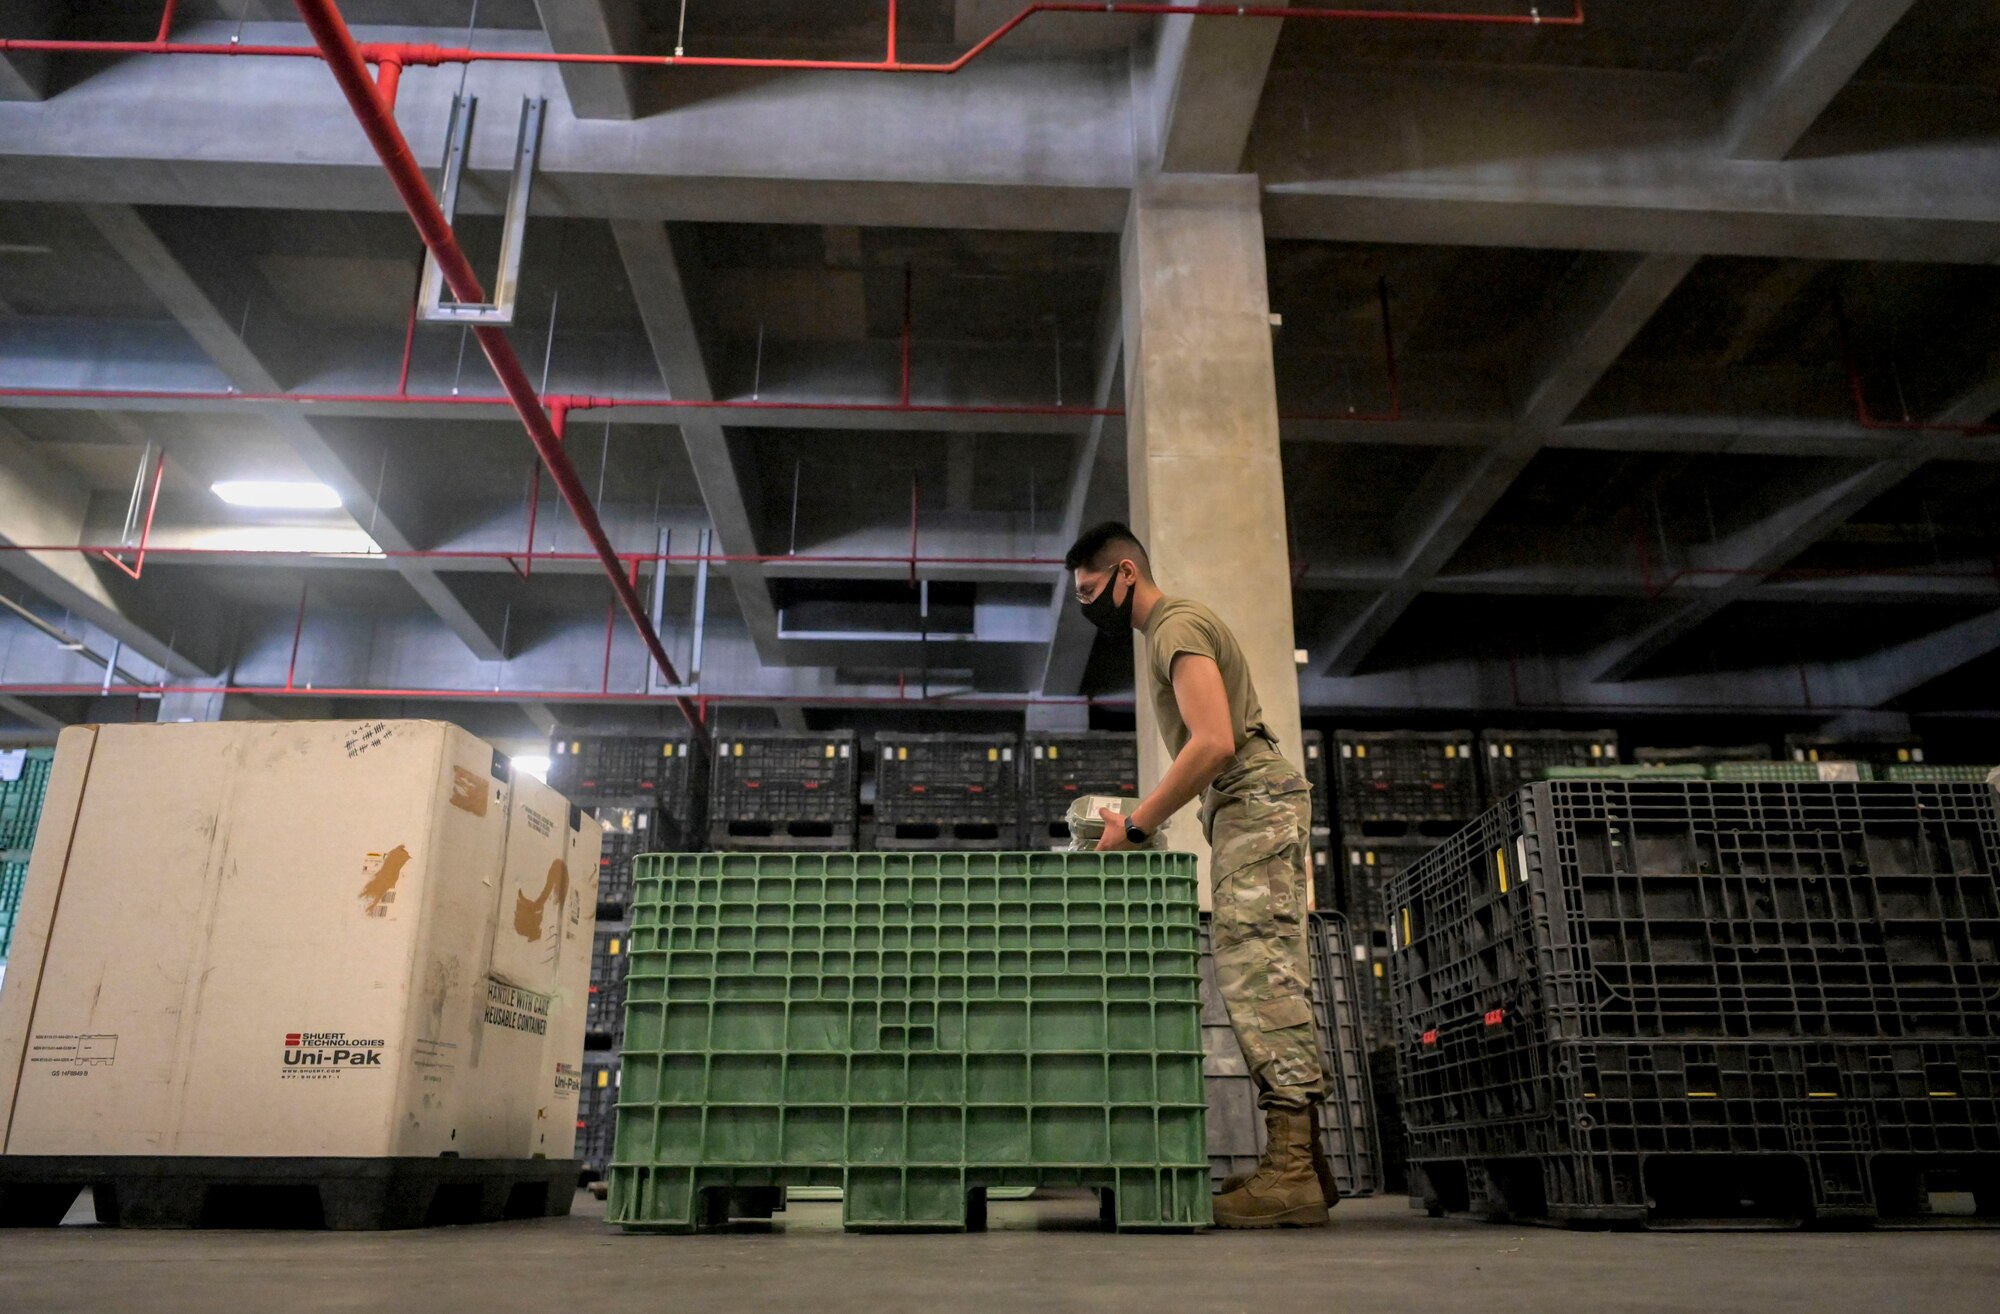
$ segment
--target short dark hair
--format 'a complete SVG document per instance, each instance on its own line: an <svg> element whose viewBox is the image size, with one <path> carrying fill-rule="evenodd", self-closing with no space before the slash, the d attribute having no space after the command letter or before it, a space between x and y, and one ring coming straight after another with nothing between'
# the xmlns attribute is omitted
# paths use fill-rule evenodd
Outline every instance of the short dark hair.
<svg viewBox="0 0 2000 1314"><path fill-rule="evenodd" d="M1150 562L1144 547L1131 529L1122 522L1106 521L1085 530L1067 552L1064 563L1066 569L1101 569L1120 559L1132 559L1143 577L1151 579Z"/></svg>

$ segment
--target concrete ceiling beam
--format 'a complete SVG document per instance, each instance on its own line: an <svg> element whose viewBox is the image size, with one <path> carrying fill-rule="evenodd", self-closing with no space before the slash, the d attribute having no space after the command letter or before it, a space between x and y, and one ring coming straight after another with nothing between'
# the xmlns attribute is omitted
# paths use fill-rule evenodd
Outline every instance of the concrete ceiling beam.
<svg viewBox="0 0 2000 1314"><path fill-rule="evenodd" d="M84 215L235 387L247 392L282 392L285 386L266 359L241 336L240 331L148 218L129 205L84 206ZM344 509L378 544L393 551L407 551L422 545L390 514L385 514L378 496L378 471L357 467L348 451L314 423L293 412L272 408L268 420L316 477L340 494ZM422 561L394 557L395 569L433 612L482 660L498 660L505 656L500 638L504 620L460 594L437 570Z"/></svg>

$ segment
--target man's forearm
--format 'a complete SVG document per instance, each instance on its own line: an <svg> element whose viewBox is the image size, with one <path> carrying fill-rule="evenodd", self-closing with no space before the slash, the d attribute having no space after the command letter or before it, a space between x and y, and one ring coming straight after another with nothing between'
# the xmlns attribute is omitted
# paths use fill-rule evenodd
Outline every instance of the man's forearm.
<svg viewBox="0 0 2000 1314"><path fill-rule="evenodd" d="M1192 738L1176 756L1157 786L1128 817L1131 822L1149 833L1163 825L1203 791L1232 759L1234 754Z"/></svg>

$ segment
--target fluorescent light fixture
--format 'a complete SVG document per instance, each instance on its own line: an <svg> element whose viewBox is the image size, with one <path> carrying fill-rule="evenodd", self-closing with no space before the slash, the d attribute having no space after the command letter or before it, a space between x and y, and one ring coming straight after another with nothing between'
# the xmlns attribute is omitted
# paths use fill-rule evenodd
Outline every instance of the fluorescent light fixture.
<svg viewBox="0 0 2000 1314"><path fill-rule="evenodd" d="M341 507L340 495L325 485L317 482L258 480L230 480L212 484L212 491L225 502L233 506L258 509L287 510L332 510Z"/></svg>
<svg viewBox="0 0 2000 1314"><path fill-rule="evenodd" d="M531 755L529 756L516 756L511 759L514 769L520 773L545 782L552 761L547 755Z"/></svg>

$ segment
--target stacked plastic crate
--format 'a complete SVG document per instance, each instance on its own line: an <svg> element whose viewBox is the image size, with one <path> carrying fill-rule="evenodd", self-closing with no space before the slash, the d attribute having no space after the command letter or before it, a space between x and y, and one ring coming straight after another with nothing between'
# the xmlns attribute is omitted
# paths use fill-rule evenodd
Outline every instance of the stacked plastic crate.
<svg viewBox="0 0 2000 1314"><path fill-rule="evenodd" d="M1065 818L1072 801L1084 795L1136 796L1138 792L1138 761L1136 736L1128 732L1031 732L1024 742L1022 770L1022 847L1032 849L1059 847L1069 839Z"/></svg>
<svg viewBox="0 0 2000 1314"><path fill-rule="evenodd" d="M635 946L608 1219L631 1230L677 1231L782 1209L787 1188L841 1188L846 1226L870 1231L976 1227L987 1189L1046 1186L1095 1187L1118 1229L1190 1229L1210 1222L1210 1170L1204 1147L1197 874L1190 855L1141 852L1109 854L731 854L642 858L636 889Z"/></svg>
<svg viewBox="0 0 2000 1314"><path fill-rule="evenodd" d="M1633 764L1645 767L1694 767L1705 768L1723 762L1764 762L1774 760L1769 744L1747 744L1743 745L1712 746L1708 745L1665 747L1639 747L1631 755Z"/></svg>
<svg viewBox="0 0 2000 1314"><path fill-rule="evenodd" d="M1346 925L1337 914L1316 913L1311 918L1312 1000L1327 1091L1320 1115L1323 1144L1342 1197L1372 1195L1380 1188L1379 1154L1372 1110L1372 1093ZM1257 1090L1216 987L1208 921L1204 915L1202 934L1202 1004L1203 1076L1207 1114L1207 1146L1212 1180L1218 1183L1233 1174L1251 1171L1265 1147L1265 1125L1257 1103Z"/></svg>
<svg viewBox="0 0 2000 1314"><path fill-rule="evenodd" d="M1621 763L1617 731L1605 729L1588 731L1537 730L1482 730L1477 749L1485 790L1485 802L1495 804L1521 786L1543 780L1548 769L1612 767Z"/></svg>
<svg viewBox="0 0 2000 1314"><path fill-rule="evenodd" d="M0 750L0 966L5 964L27 874L28 859L39 820L53 758L52 748Z"/></svg>
<svg viewBox="0 0 2000 1314"><path fill-rule="evenodd" d="M1317 910L1328 911L1334 910L1336 878L1330 857L1334 848L1332 823L1333 806L1329 791L1328 763L1324 734L1316 730L1305 730L1302 735L1301 755L1312 793L1311 844L1314 882L1313 905Z"/></svg>
<svg viewBox="0 0 2000 1314"><path fill-rule="evenodd" d="M704 807L710 775L699 744L688 734L639 736L589 734L560 730L551 740L549 783L582 807L593 810L603 830L593 951L586 1016L585 1089L579 1107L579 1150L587 1176L602 1179L616 1100L593 1099L592 1084L601 1080L615 1087L623 1031L625 984L634 862L643 853L684 851L699 847L704 837Z"/></svg>
<svg viewBox="0 0 2000 1314"><path fill-rule="evenodd" d="M867 846L875 850L983 851L1021 849L1019 741L1012 735L906 734L885 732L877 735L872 828Z"/></svg>
<svg viewBox="0 0 2000 1314"><path fill-rule="evenodd" d="M1356 963L1377 1100L1373 1113L1380 1132L1383 1182L1389 1191L1403 1190L1403 1148L1393 1082L1395 1055L1390 1043L1388 945L1391 938L1383 883L1480 812L1481 778L1472 731L1336 731L1329 764L1340 831L1340 859L1335 864L1335 906L1347 921Z"/></svg>
<svg viewBox="0 0 2000 1314"><path fill-rule="evenodd" d="M1936 1222L1952 1206L2000 1221L2000 894L2000 813L1987 786L1969 783L1809 782L1551 781L1511 796L1393 882L1396 1046L1414 1178L1429 1208L1596 1224L1731 1219L1767 1222Z"/></svg>
<svg viewBox="0 0 2000 1314"><path fill-rule="evenodd" d="M583 1067L582 1087L578 1108L576 1158L584 1164L583 1176L587 1183L603 1183L607 1176L615 1131L620 1082L620 1056L614 1052L586 1051Z"/></svg>
<svg viewBox="0 0 2000 1314"><path fill-rule="evenodd" d="M549 784L572 801L584 805L653 813L647 824L652 851L685 852L703 847L709 776L699 743L686 733L643 736L583 734L560 730L551 738Z"/></svg>
<svg viewBox="0 0 2000 1314"><path fill-rule="evenodd" d="M1337 731L1330 766L1340 827L1341 853L1334 865L1334 908L1346 917L1354 945L1366 955L1386 950L1389 933L1382 891L1384 881L1479 813L1481 781L1472 732L1373 732ZM1364 992L1364 1013L1372 1036L1382 1031L1388 1008L1386 974L1374 970L1381 958L1370 956L1364 977L1374 985Z"/></svg>
<svg viewBox="0 0 2000 1314"><path fill-rule="evenodd" d="M745 732L717 737L710 793L708 848L721 851L852 851L856 846L859 824L858 799L859 757L855 731L842 730L817 733Z"/></svg>
<svg viewBox="0 0 2000 1314"><path fill-rule="evenodd" d="M1920 765L1927 761L1922 740L1914 736L1835 736L1794 734L1785 738L1785 756L1789 761L1806 763L1857 762L1873 766L1878 776L1886 767Z"/></svg>

